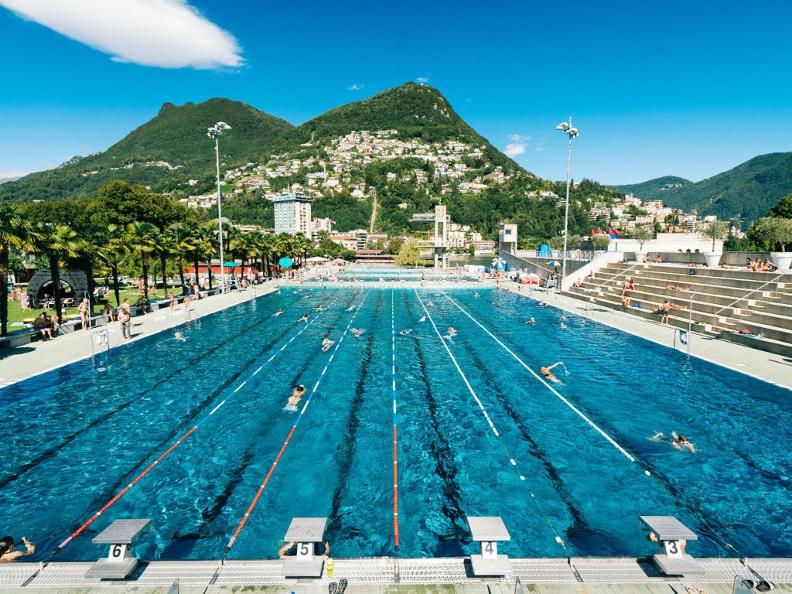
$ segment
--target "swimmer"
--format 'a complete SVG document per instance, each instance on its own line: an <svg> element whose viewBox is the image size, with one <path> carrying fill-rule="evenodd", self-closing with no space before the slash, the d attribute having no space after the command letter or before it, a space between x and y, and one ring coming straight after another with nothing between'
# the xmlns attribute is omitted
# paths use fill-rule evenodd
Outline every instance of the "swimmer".
<svg viewBox="0 0 792 594"><path fill-rule="evenodd" d="M567 316L563 315L559 318L563 321L567 321L568 320Z"/></svg>
<svg viewBox="0 0 792 594"><path fill-rule="evenodd" d="M696 450L694 444L690 442L684 434L677 435L674 431L672 434L672 444L676 449L681 450L686 448L692 453L696 453Z"/></svg>
<svg viewBox="0 0 792 594"><path fill-rule="evenodd" d="M430 307L434 307L434 304L432 300L429 300L427 304L429 308Z"/></svg>
<svg viewBox="0 0 792 594"><path fill-rule="evenodd" d="M334 345L335 341L327 338L324 338L322 342L322 352L326 352Z"/></svg>
<svg viewBox="0 0 792 594"><path fill-rule="evenodd" d="M320 312L324 311L322 305L318 305L315 311Z"/></svg>
<svg viewBox="0 0 792 594"><path fill-rule="evenodd" d="M301 384L294 388L291 395L288 399L286 409L289 410L296 410L296 407L306 392L306 387Z"/></svg>
<svg viewBox="0 0 792 594"><path fill-rule="evenodd" d="M418 321L421 323L425 322L427 318L426 316L422 316Z"/></svg>
<svg viewBox="0 0 792 594"><path fill-rule="evenodd" d="M563 365L563 361L559 361L549 366L543 367L540 368L540 372L543 377L548 380L554 383L561 383L559 379L552 373L552 370L559 365Z"/></svg>
<svg viewBox="0 0 792 594"><path fill-rule="evenodd" d="M656 442L664 441L665 437L664 433L660 432L655 432L652 436L648 438L650 440Z"/></svg>
<svg viewBox="0 0 792 594"><path fill-rule="evenodd" d="M474 292L474 298L479 299L480 297L479 293L478 292Z"/></svg>
<svg viewBox="0 0 792 594"><path fill-rule="evenodd" d="M534 317L531 317L527 322L528 324L535 325L537 322Z"/></svg>
<svg viewBox="0 0 792 594"><path fill-rule="evenodd" d="M412 333L413 330L411 329L403 329L399 331L399 334L402 336L407 336Z"/></svg>
<svg viewBox="0 0 792 594"><path fill-rule="evenodd" d="M185 341L187 340L180 331L176 331L174 334L174 339L176 340Z"/></svg>
<svg viewBox="0 0 792 594"><path fill-rule="evenodd" d="M303 322L308 322L309 320L308 315L306 312L301 318L297 320L298 323Z"/></svg>
<svg viewBox="0 0 792 594"><path fill-rule="evenodd" d="M449 327L447 331L447 334L451 336L456 336L457 334L457 330L453 327Z"/></svg>
<svg viewBox="0 0 792 594"><path fill-rule="evenodd" d="M548 307L548 304L544 302L539 302L539 307Z"/></svg>
<svg viewBox="0 0 792 594"><path fill-rule="evenodd" d="M360 337L365 333L365 329L351 328L351 330L352 334L359 338Z"/></svg>
<svg viewBox="0 0 792 594"><path fill-rule="evenodd" d="M562 329L566 329L569 327L562 321L560 324L560 328Z"/></svg>
<svg viewBox="0 0 792 594"><path fill-rule="evenodd" d="M278 317L284 313L284 309L280 309L273 313L271 317Z"/></svg>
<svg viewBox="0 0 792 594"><path fill-rule="evenodd" d="M346 309L347 312L350 312L354 310L356 306L352 305L347 308Z"/></svg>

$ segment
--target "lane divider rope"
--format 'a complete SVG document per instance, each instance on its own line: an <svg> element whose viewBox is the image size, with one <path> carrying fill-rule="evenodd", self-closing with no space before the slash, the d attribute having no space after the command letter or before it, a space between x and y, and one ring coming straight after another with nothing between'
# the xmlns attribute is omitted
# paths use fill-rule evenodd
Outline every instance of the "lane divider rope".
<svg viewBox="0 0 792 594"><path fill-rule="evenodd" d="M52 554L57 554L73 540L83 532L106 511L118 501L189 437L198 430L200 426L212 416L246 384L246 379L236 388L230 396L222 401L180 437L165 451L140 473L128 484L79 527L68 537L56 547ZM317 319L328 309L324 308L314 317L273 355L266 361L265 365L271 361L300 335ZM328 307L339 298L340 292ZM261 365L253 375L262 369Z"/></svg>
<svg viewBox="0 0 792 594"><path fill-rule="evenodd" d="M223 557L228 554L236 542L269 482L280 460L288 446L307 410L322 380L358 314L363 303L367 296L367 292L360 301L340 338L336 344L319 377L314 385L296 419L288 433L268 471L226 546Z"/></svg>
<svg viewBox="0 0 792 594"><path fill-rule="evenodd" d="M396 366L395 331L394 296L394 288L391 289L391 377L393 420L393 429L392 433L393 443L393 520L394 542L395 550L398 552L400 546L399 527L399 509L398 456L398 430L397 407Z"/></svg>
<svg viewBox="0 0 792 594"><path fill-rule="evenodd" d="M565 542L553 524L533 491L529 486L526 478L519 466L517 459L510 451L508 447L501 438L501 434L497 429L485 407L473 388L464 372L440 332L432 316L420 296L417 289L414 289L416 296L442 345L485 419L487 423L507 457L510 465L517 473L520 480L525 486L533 502L539 511L544 521L553 534L555 542L563 549L567 558L571 558Z"/></svg>

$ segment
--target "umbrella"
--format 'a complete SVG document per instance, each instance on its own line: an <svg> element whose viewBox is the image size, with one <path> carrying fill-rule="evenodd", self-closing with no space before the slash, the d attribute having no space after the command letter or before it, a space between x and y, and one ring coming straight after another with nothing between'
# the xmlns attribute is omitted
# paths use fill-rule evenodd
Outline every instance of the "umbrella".
<svg viewBox="0 0 792 594"><path fill-rule="evenodd" d="M292 266L293 262L292 258L287 257L283 257L279 259L278 263L281 268L289 268Z"/></svg>
<svg viewBox="0 0 792 594"><path fill-rule="evenodd" d="M561 265L562 264L558 261L556 260L552 260L548 262L548 266L553 267L560 267Z"/></svg>

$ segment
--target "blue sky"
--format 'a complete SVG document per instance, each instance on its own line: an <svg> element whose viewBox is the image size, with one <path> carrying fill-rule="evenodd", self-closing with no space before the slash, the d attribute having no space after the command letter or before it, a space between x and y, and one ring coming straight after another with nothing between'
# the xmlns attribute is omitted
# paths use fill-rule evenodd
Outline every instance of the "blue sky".
<svg viewBox="0 0 792 594"><path fill-rule="evenodd" d="M98 8L60 10L67 0L0 0L1 5L27 13L33 21L0 7L0 45L5 65L0 85L0 116L5 130L0 148L0 173L32 171L54 166L73 155L103 150L155 114L163 102L184 103L220 95L242 101L297 124L328 109L422 76L443 92L462 117L504 151L510 143L519 163L542 177L562 179L565 166L565 141L553 126L571 114L582 133L575 147L574 175L611 183L631 183L670 173L699 181L761 153L792 150L792 37L785 32L792 19L792 3L776 1L625 2L475 1L374 2L191 0L197 16L183 0L164 0L174 8L169 14L157 15L152 0L87 0Z"/></svg>

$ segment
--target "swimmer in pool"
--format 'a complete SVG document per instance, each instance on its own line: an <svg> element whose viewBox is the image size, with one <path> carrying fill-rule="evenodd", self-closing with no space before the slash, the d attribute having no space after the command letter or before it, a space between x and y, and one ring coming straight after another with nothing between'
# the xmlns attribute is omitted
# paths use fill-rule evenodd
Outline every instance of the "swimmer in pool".
<svg viewBox="0 0 792 594"><path fill-rule="evenodd" d="M284 309L280 309L273 313L271 317L278 317L284 313Z"/></svg>
<svg viewBox="0 0 792 594"><path fill-rule="evenodd" d="M308 322L309 318L307 313L305 313L301 318L297 320L298 323L303 322Z"/></svg>
<svg viewBox="0 0 792 594"><path fill-rule="evenodd" d="M559 318L563 321L567 321L568 320L567 316L563 315Z"/></svg>
<svg viewBox="0 0 792 594"><path fill-rule="evenodd" d="M480 297L479 293L475 292L474 293L474 298L479 299Z"/></svg>
<svg viewBox="0 0 792 594"><path fill-rule="evenodd" d="M433 307L434 305L433 301L431 300L429 300L427 304L428 307Z"/></svg>
<svg viewBox="0 0 792 594"><path fill-rule="evenodd" d="M560 324L560 328L562 329L566 329L569 327L565 324L566 323L562 321Z"/></svg>
<svg viewBox="0 0 792 594"><path fill-rule="evenodd" d="M563 365L563 361L559 361L549 366L543 367L540 368L540 372L543 377L548 380L554 383L560 383L560 381L552 372L553 369L559 365Z"/></svg>
<svg viewBox="0 0 792 594"><path fill-rule="evenodd" d="M683 433L678 435L674 432L672 435L672 444L677 450L688 449L692 453L696 453L696 449L693 443L691 443Z"/></svg>
<svg viewBox="0 0 792 594"><path fill-rule="evenodd" d="M306 387L301 384L294 388L291 395L288 399L287 404L285 408L288 410L296 410L296 407L306 392Z"/></svg>
<svg viewBox="0 0 792 594"><path fill-rule="evenodd" d="M351 330L350 330L354 336L358 337L362 336L365 332L365 329L351 328Z"/></svg>
<svg viewBox="0 0 792 594"><path fill-rule="evenodd" d="M412 329L403 329L398 333L402 336L407 336L412 333Z"/></svg>
<svg viewBox="0 0 792 594"><path fill-rule="evenodd" d="M544 302L539 302L539 307L548 307L548 304Z"/></svg>
<svg viewBox="0 0 792 594"><path fill-rule="evenodd" d="M354 310L356 306L352 305L347 308L346 309L347 312L350 312Z"/></svg>
<svg viewBox="0 0 792 594"><path fill-rule="evenodd" d="M456 336L457 334L457 330L453 327L449 327L447 331L447 334L451 336Z"/></svg>
<svg viewBox="0 0 792 594"><path fill-rule="evenodd" d="M323 311L322 305L319 305L317 306L315 311L319 312Z"/></svg>
<svg viewBox="0 0 792 594"><path fill-rule="evenodd" d="M526 322L529 324L535 325L537 322L534 317L532 317Z"/></svg>
<svg viewBox="0 0 792 594"><path fill-rule="evenodd" d="M174 339L176 340L185 341L187 340L180 331L176 331L174 334Z"/></svg>
<svg viewBox="0 0 792 594"><path fill-rule="evenodd" d="M426 316L422 316L418 321L421 323L425 322L427 318Z"/></svg>
<svg viewBox="0 0 792 594"><path fill-rule="evenodd" d="M322 342L322 351L325 352L327 351L334 345L335 341L327 338L324 338Z"/></svg>

